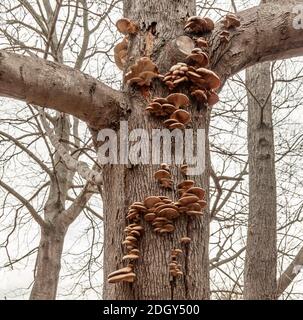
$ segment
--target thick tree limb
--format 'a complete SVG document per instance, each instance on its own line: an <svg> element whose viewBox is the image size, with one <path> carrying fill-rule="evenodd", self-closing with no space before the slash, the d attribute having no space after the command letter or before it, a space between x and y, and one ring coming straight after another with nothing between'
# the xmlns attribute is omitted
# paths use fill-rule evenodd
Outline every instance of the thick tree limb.
<svg viewBox="0 0 303 320"><path fill-rule="evenodd" d="M110 127L110 125L118 119L122 110L121 105L123 98L123 94L113 89L91 77L67 66L48 61L42 59L19 55L0 50L0 95L20 100L43 107L47 107L62 112L72 115L86 122L93 128Z"/></svg>
<svg viewBox="0 0 303 320"><path fill-rule="evenodd" d="M292 12L296 4L302 4L302 1L285 1L284 4L269 3L248 9L237 13L241 20L241 25L240 27L230 31L230 41L228 44L220 43L218 35L223 30L220 21L216 26L210 40L211 46L210 54L211 68L219 74L224 82L228 78L249 66L253 65L260 62L282 59L303 55L303 29L295 29L293 25L296 14Z"/></svg>
<svg viewBox="0 0 303 320"><path fill-rule="evenodd" d="M294 267L298 267L303 266L303 246L299 251L294 259L289 265L280 277L277 284L277 298L280 297L287 288L292 282L299 272L299 269L297 272Z"/></svg>

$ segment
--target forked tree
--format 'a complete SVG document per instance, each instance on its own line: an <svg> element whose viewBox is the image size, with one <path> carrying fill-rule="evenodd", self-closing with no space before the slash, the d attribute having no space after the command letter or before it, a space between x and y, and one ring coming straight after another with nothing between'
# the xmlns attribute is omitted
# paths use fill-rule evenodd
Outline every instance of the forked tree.
<svg viewBox="0 0 303 320"><path fill-rule="evenodd" d="M155 182L154 175L157 166L144 164L134 165L111 164L102 166L102 197L104 204L104 299L208 299L210 294L208 249L210 220L208 210L201 217L190 217L184 216L175 222L176 231L167 237L154 234L144 220L143 224L146 230L139 244L140 262L135 268L136 279L133 283L123 282L115 284L107 284L107 275L122 266L123 253L121 244L125 238L124 230L127 224L126 215L131 204L153 195L163 195L175 199L176 195L170 190L165 191ZM196 97L191 96L192 88L185 82L170 89L159 76L152 80L150 86L138 86L125 81L122 89L118 91L79 71L60 64L37 58L0 51L0 95L21 100L44 108L48 108L72 115L86 122L90 129L96 148L98 148L98 130L106 128L119 129L120 121L128 121L129 129L142 128L150 132L154 128L162 128L162 123L143 111L153 97L166 97L172 92L181 92L192 99L188 109L191 114L193 129L206 129L206 151L205 160L206 168L203 174L191 177L197 186L202 187L208 192L210 165L207 138L211 109L205 104L201 104ZM294 6L301 2L289 1L281 5L267 3L237 13L241 25L222 34L224 24L218 22L210 33L196 33L195 38L202 35L208 43L207 52L209 60L208 68L216 73L221 80L220 90L228 78L240 71L259 62L288 58L301 55L303 46L303 32L292 25L297 15L293 11ZM148 0L124 0L124 17L130 19L139 27L136 33L128 36L127 54L123 56L123 67L125 72L142 57L148 57L157 66L160 73L164 74L176 63L184 62L192 48L196 47L195 40L190 32L184 39L184 26L188 18L195 15L196 5L194 0L169 0L160 2ZM191 238L191 242L180 259L184 275L172 282L168 271L168 266L171 249L178 246L180 238L185 235ZM58 264L53 261L47 271L56 278L59 271ZM183 181L179 171L173 168L174 180ZM52 233L50 228L48 235L55 244L57 235Z"/></svg>

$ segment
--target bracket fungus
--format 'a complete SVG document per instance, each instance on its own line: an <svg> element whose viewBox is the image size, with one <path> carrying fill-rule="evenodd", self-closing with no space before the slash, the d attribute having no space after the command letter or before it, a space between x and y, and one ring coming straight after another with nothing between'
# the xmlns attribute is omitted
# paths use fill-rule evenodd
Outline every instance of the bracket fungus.
<svg viewBox="0 0 303 320"><path fill-rule="evenodd" d="M125 75L125 81L130 85L136 84L139 86L150 86L152 80L157 77L159 76L159 74L157 66L147 57L140 57L135 64L130 67L130 71Z"/></svg>
<svg viewBox="0 0 303 320"><path fill-rule="evenodd" d="M184 238L183 236L180 240L181 244L185 244L185 245L190 243L191 242L191 238L186 236Z"/></svg>
<svg viewBox="0 0 303 320"><path fill-rule="evenodd" d="M120 70L123 70L127 60L128 44L128 38L124 36L123 40L114 47L114 57L115 63Z"/></svg>
<svg viewBox="0 0 303 320"><path fill-rule="evenodd" d="M178 263L177 260L178 255L182 253L182 250L180 249L173 249L171 252L171 257L169 264L169 273L171 277L175 278L183 275L183 272L181 270L182 265Z"/></svg>
<svg viewBox="0 0 303 320"><path fill-rule="evenodd" d="M179 184L178 187L180 195L179 201L175 203L178 208L179 208L179 212L182 214L183 213L188 215L189 216L199 216L203 215L203 214L202 210L205 209L206 205L206 201L204 199L205 194L205 190L201 188L197 187L194 187L194 182L193 184L191 180L187 180Z"/></svg>
<svg viewBox="0 0 303 320"><path fill-rule="evenodd" d="M220 41L226 43L228 43L230 40L230 32L226 30L222 30L224 31L220 32L219 37Z"/></svg>
<svg viewBox="0 0 303 320"><path fill-rule="evenodd" d="M172 189L173 181L171 178L171 173L169 167L165 164L161 164L160 169L155 172L154 177L155 179L159 181L161 187L162 186L164 188Z"/></svg>
<svg viewBox="0 0 303 320"><path fill-rule="evenodd" d="M125 35L129 34L133 35L139 32L139 26L133 21L129 19L125 18L121 18L116 22L116 26L118 30L118 31Z"/></svg>
<svg viewBox="0 0 303 320"><path fill-rule="evenodd" d="M133 271L132 273L132 268L127 267L118 270L108 275L108 282L111 283L124 282L122 281L131 283L134 282L136 275ZM128 271L130 268L130 271L125 272L126 268Z"/></svg>
<svg viewBox="0 0 303 320"><path fill-rule="evenodd" d="M174 93L164 98L156 98L152 100L152 101L145 110L155 116L160 117L165 117L169 116L169 118L162 123L170 129L184 129L186 124L188 124L191 118L190 113L181 108L188 107L190 102L188 97L181 93Z"/></svg>
<svg viewBox="0 0 303 320"><path fill-rule="evenodd" d="M232 28L239 27L241 24L240 20L236 15L232 14L227 14L221 22L227 30Z"/></svg>
<svg viewBox="0 0 303 320"><path fill-rule="evenodd" d="M187 64L193 66L197 68L201 67L205 67L209 64L209 60L208 55L204 52L203 52L201 48L194 48L191 53L192 54L188 55L185 61Z"/></svg>
<svg viewBox="0 0 303 320"><path fill-rule="evenodd" d="M204 37L200 37L196 39L195 42L195 43L197 47L202 49L203 48L207 48L208 46L208 42Z"/></svg>
<svg viewBox="0 0 303 320"><path fill-rule="evenodd" d="M214 23L210 18L206 17L203 18L198 16L193 16L188 19L184 28L185 30L190 32L193 33L206 33L212 31L214 28Z"/></svg>

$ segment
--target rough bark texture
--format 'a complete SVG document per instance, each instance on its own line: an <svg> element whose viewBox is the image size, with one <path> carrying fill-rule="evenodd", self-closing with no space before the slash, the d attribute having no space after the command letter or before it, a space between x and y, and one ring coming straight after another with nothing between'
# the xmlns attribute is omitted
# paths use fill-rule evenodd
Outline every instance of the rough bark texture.
<svg viewBox="0 0 303 320"><path fill-rule="evenodd" d="M122 266L121 260L123 255L121 243L124 237L123 230L126 224L125 217L128 205L135 201L141 201L147 196L165 194L175 199L176 193L162 191L153 177L154 172L159 166L143 165L129 167L116 166L104 168L104 190L103 194L104 204L105 228L104 299L209 299L208 250L209 226L209 218L207 212L203 218L186 219L185 217L176 222L176 230L172 235L160 236L153 233L149 224L143 223L146 229L145 234L140 243L141 257L136 268L137 279L134 284L107 284L107 274ZM195 1L170 1L157 2L149 0L142 1L124 1L124 15L138 22L143 31L132 42L130 56L145 55L146 38L151 38L148 33L153 32L153 52L151 58L157 63L164 45L177 36L183 33L183 23L187 16L195 14ZM130 115L128 119L130 130L134 128L146 128L150 133L152 128L163 128L162 123L143 113L148 101L139 92L135 92L132 88L124 87L130 97L128 104ZM175 247L180 247L180 238L186 235L192 237L192 243L184 254L181 260L184 277L180 279L174 284L170 283L168 268L171 250ZM208 116L205 110L196 111L198 106L194 105L190 108L193 115L193 123L195 128L207 128L206 120ZM150 91L150 96L165 96L169 93L162 84L155 82ZM198 186L207 186L208 172L203 173L205 174L195 178ZM180 170L174 168L173 173L175 182L181 182ZM162 72L172 65L161 65Z"/></svg>
<svg viewBox="0 0 303 320"><path fill-rule="evenodd" d="M276 237L276 183L275 170L274 139L272 119L271 88L270 67L270 63L266 62L247 69L246 74L246 83L248 94L248 148L249 170L249 209L248 228L244 277L244 298L249 300L256 299L274 299L276 290L276 272L277 260Z"/></svg>
<svg viewBox="0 0 303 320"><path fill-rule="evenodd" d="M65 232L67 230L57 230L53 228L45 229L43 228L41 232L41 238L39 246L38 254L36 262L36 274L34 284L31 292L30 299L33 300L52 300L56 298L56 295L59 278L59 274L61 266L61 257L63 248Z"/></svg>

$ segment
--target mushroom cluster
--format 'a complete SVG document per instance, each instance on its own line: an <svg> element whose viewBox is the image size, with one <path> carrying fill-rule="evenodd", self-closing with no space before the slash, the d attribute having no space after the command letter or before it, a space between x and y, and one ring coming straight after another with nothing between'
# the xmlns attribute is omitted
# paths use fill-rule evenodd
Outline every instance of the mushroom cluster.
<svg viewBox="0 0 303 320"><path fill-rule="evenodd" d="M170 170L169 165L168 165L164 163L160 165L160 169L156 171L154 175L155 179L159 182L161 187L169 189L172 189L173 185L173 181L171 178L171 174Z"/></svg>
<svg viewBox="0 0 303 320"><path fill-rule="evenodd" d="M178 63L172 67L168 73L164 76L163 80L165 83L171 90L181 83L188 82L190 81L191 85L190 90L192 95L199 101L210 106L212 106L218 102L219 100L216 90L220 87L221 83L220 79L216 73L208 69L203 67L195 68L194 66L190 66L184 63Z"/></svg>
<svg viewBox="0 0 303 320"><path fill-rule="evenodd" d="M133 282L136 276L134 272L134 261L138 260L140 252L138 248L138 242L144 231L144 227L140 225L141 214L146 212L147 210L142 202L134 202L129 208L126 218L132 221L124 230L126 235L125 240L121 243L127 248L127 254L123 256L122 261L129 261L127 266L113 272L108 275L108 283L127 282Z"/></svg>
<svg viewBox="0 0 303 320"><path fill-rule="evenodd" d="M144 199L144 203L147 209L147 213L144 215L144 219L152 224L153 230L159 234L172 233L175 229L173 224L173 220L178 218L180 215L178 211L178 207L174 203L174 202L167 197L163 196L151 196Z"/></svg>
<svg viewBox="0 0 303 320"><path fill-rule="evenodd" d="M228 43L230 40L230 34L229 30L240 26L240 20L236 15L232 14L227 14L221 22L223 25L224 30L220 32L219 37L221 42Z"/></svg>
<svg viewBox="0 0 303 320"><path fill-rule="evenodd" d="M181 263L180 265L177 261L177 257L181 254L182 254L182 250L180 249L173 249L171 252L169 267L169 272L171 276L171 277L175 278L183 275L183 273L181 270Z"/></svg>
<svg viewBox="0 0 303 320"><path fill-rule="evenodd" d="M123 70L127 60L127 53L128 49L129 35L133 35L137 33L139 29L138 25L133 21L125 18L124 18L117 20L116 25L118 31L125 35L125 36L122 41L117 44L114 48L114 59L117 66L120 70Z"/></svg>
<svg viewBox="0 0 303 320"><path fill-rule="evenodd" d="M184 213L190 216L203 216L203 210L206 206L207 202L204 200L205 193L204 189L198 187L194 187L194 181L190 180L186 180L178 185L178 189L180 196L179 200L175 204L178 208L180 214Z"/></svg>
<svg viewBox="0 0 303 320"><path fill-rule="evenodd" d="M206 33L211 32L214 28L214 23L210 18L206 17L203 18L199 16L191 16L187 21L185 25L184 30L185 30L192 33Z"/></svg>
<svg viewBox="0 0 303 320"><path fill-rule="evenodd" d="M178 128L180 129L184 129L186 124L190 122L191 118L190 114L185 110L181 108L189 107L189 98L185 95L181 93L175 93L171 94L165 98L154 98L145 110L151 114L158 117L170 117L162 123L170 129L174 129Z"/></svg>
<svg viewBox="0 0 303 320"><path fill-rule="evenodd" d="M158 77L159 75L158 69L156 65L147 57L140 57L135 64L130 67L130 69L125 76L125 81L130 85L137 84L135 85L142 86L150 86L151 82L153 79Z"/></svg>

